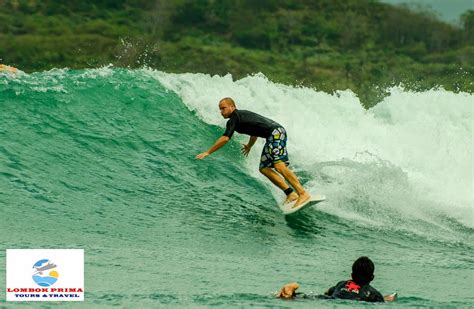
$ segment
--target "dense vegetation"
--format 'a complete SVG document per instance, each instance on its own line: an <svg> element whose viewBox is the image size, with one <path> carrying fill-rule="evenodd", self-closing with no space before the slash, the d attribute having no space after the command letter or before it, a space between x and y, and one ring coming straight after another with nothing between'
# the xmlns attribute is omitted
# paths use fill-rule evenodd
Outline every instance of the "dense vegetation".
<svg viewBox="0 0 474 309"><path fill-rule="evenodd" d="M327 92L350 88L358 94L366 106L372 105L383 95L385 86L402 83L408 88L423 89L441 86L448 90L473 92L472 76L474 65L474 11L468 11L462 16L461 25L455 26L442 22L430 11L418 11L403 7L396 7L371 0L207 0L108 0L86 1L34 0L0 0L0 62L15 66L25 71L43 70L55 67L83 68L100 66L111 63L117 66L138 67L145 65L169 72L199 72L222 75L228 73L238 78L260 71L273 81L316 87Z"/></svg>

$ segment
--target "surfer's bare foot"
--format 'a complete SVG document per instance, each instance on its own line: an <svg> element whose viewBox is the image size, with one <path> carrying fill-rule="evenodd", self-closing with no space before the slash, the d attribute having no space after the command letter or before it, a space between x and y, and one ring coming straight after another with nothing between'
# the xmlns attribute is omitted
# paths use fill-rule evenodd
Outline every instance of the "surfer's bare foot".
<svg viewBox="0 0 474 309"><path fill-rule="evenodd" d="M293 192L289 194L284 202L284 204L287 204L292 202L298 199L299 196L298 195L296 192Z"/></svg>
<svg viewBox="0 0 474 309"><path fill-rule="evenodd" d="M307 201L311 198L311 195L305 191L303 193L299 195L297 202L293 206L292 208L296 208Z"/></svg>

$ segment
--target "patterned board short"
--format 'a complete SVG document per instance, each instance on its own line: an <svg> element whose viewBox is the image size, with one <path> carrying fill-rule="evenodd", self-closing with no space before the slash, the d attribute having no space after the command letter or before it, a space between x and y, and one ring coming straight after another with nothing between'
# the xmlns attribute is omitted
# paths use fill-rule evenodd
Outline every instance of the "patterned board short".
<svg viewBox="0 0 474 309"><path fill-rule="evenodd" d="M270 137L267 139L262 152L260 164L260 168L269 167L273 167L275 163L284 162L288 167L289 163L288 154L286 146L287 140L287 135L285 130L282 126L278 128L274 129Z"/></svg>

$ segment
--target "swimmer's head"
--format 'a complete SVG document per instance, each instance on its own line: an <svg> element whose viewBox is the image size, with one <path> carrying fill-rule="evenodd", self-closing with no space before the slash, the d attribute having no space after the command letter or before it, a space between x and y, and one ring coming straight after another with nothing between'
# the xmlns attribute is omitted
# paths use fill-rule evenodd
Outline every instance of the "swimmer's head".
<svg viewBox="0 0 474 309"><path fill-rule="evenodd" d="M355 261L352 266L352 278L356 283L360 285L364 285L370 283L374 278L374 273L375 267L373 263L368 257L364 256L362 256Z"/></svg>
<svg viewBox="0 0 474 309"><path fill-rule="evenodd" d="M229 118L232 113L236 108L235 102L234 102L232 98L228 97L224 98L219 101L219 109L221 113L221 114L225 119Z"/></svg>

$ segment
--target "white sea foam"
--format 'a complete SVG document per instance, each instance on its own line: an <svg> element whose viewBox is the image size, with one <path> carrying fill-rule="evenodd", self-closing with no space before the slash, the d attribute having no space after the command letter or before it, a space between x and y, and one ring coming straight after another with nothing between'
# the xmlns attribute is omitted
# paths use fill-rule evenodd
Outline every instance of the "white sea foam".
<svg viewBox="0 0 474 309"><path fill-rule="evenodd" d="M393 214L426 222L439 215L451 218L466 226L474 227L473 164L473 96L466 93L454 93L441 89L418 92L407 91L399 87L389 89L390 95L372 109L366 110L362 107L357 96L351 90L341 91L333 95L308 88L297 88L271 82L261 74L234 81L229 74L223 77L200 74L171 74L149 70L144 70L167 88L177 93L190 110L195 111L205 122L224 127L225 123L218 110L217 103L222 97L233 97L239 108L254 111L275 120L286 127L289 137L289 150L291 163L313 187L328 197L328 203L322 209L340 216L344 213L365 213L366 218L389 217ZM252 153L248 167L256 177L260 177L256 170L260 149ZM358 209L364 204L365 209Z"/></svg>

